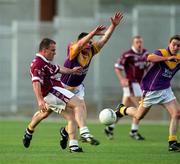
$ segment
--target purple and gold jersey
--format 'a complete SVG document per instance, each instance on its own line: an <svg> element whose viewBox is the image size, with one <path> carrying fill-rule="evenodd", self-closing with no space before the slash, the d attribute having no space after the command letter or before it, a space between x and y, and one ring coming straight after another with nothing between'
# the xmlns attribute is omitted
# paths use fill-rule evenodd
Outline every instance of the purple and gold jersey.
<svg viewBox="0 0 180 164"><path fill-rule="evenodd" d="M124 70L126 78L130 81L129 82L140 82L144 74L145 69L147 66L146 58L148 53L146 49L144 49L143 48L142 53L138 53L133 50L134 49L129 49L129 50L125 52L119 57L117 61L114 65L114 67L120 69Z"/></svg>
<svg viewBox="0 0 180 164"><path fill-rule="evenodd" d="M80 52L76 54L74 51L74 49L77 44L75 43L73 44L68 45L68 48L67 57L64 63L64 67L70 68L72 69L73 67L80 66L83 68L82 73L81 75L75 75L63 74L61 77L61 81L65 84L69 86L74 87L79 86L83 81L86 76L87 72L88 72L89 66L94 55L98 53L100 50L100 48L94 42L91 46L91 50L87 53L89 54L83 54Z"/></svg>
<svg viewBox="0 0 180 164"><path fill-rule="evenodd" d="M167 89L169 86L170 88L170 82L173 77L175 74L180 68L180 63L179 63L175 61L164 61L160 62L156 62L151 64L148 69L145 75L142 80L141 85L142 90L147 91L151 91ZM169 48L165 49L161 49L157 50L152 54L160 55L158 56L171 56L169 49ZM180 54L175 54L178 56L180 55Z"/></svg>

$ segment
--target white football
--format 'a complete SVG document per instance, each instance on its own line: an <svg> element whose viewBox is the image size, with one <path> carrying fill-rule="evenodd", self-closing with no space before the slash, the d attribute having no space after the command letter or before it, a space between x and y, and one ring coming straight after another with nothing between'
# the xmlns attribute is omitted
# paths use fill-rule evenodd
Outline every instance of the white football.
<svg viewBox="0 0 180 164"><path fill-rule="evenodd" d="M111 109L110 108L106 108L102 110L99 114L99 119L101 123L106 125L110 125L116 122L117 117L115 112Z"/></svg>

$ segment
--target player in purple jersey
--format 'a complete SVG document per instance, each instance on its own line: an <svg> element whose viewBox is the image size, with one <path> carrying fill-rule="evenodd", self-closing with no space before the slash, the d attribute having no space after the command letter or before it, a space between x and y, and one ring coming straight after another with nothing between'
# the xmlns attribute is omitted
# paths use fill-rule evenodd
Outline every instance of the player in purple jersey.
<svg viewBox="0 0 180 164"><path fill-rule="evenodd" d="M172 91L170 83L172 79L176 72L178 72L180 68L180 54L178 54L180 50L180 35L174 35L174 36L170 38L169 44L167 48L165 49L159 49L157 50L153 53L148 55L147 60L147 61L151 62L151 64L147 70L147 71L144 76L141 83L141 87L143 91L143 95L142 100L137 110L133 107L126 107L122 104L120 104L118 109L116 113L119 118L125 115L128 115L136 118L139 120L143 118L148 112L150 110L151 106L157 104L161 104L169 113L170 117L169 136L168 140L169 144L169 151L176 151L180 152L180 143L177 142L177 135L179 123L180 115L180 106L175 96Z"/></svg>
<svg viewBox="0 0 180 164"><path fill-rule="evenodd" d="M56 42L48 38L44 38L41 42L39 46L39 51L36 56L32 62L30 67L30 71L32 82L33 89L36 97L39 109L33 116L31 121L25 131L23 139L23 143L26 148L29 148L33 133L37 125L44 119L50 115L53 111L57 113L62 115L68 122L68 131L70 141L69 146L70 152L82 152L82 148L78 147L78 142L76 138L76 125L77 123L80 129L80 134L84 141L93 144L99 144L99 142L91 135L87 126L84 117L81 115L84 111L84 107L79 98L73 93L63 87L60 81L56 76L58 73L65 74L80 75L82 71L82 67L75 67L71 69L59 65L55 65L51 63L56 53ZM66 145L62 145L65 147L66 147Z"/></svg>
<svg viewBox="0 0 180 164"><path fill-rule="evenodd" d="M73 68L76 66L80 66L83 68L82 75L78 76L74 75L63 75L61 76L61 80L65 88L66 88L71 91L77 96L81 99L81 103L83 104L85 111L86 114L84 118L86 118L87 115L86 106L84 99L84 88L83 81L87 74L89 66L93 57L97 54L109 39L111 36L113 32L122 19L123 15L121 12L117 12L112 18L111 16L111 23L110 25L104 33L102 32L105 30L105 26L97 26L95 29L88 33L84 32L79 35L77 41L74 42L69 44L68 47L67 57L64 63L64 66L69 68ZM97 35L102 35L102 36L99 40L95 41L92 40L92 38ZM67 141L67 137L61 139L60 144L66 143ZM67 134L65 128L61 128L61 134Z"/></svg>
<svg viewBox="0 0 180 164"><path fill-rule="evenodd" d="M115 72L123 89L123 93L122 102L126 107L131 106L138 107L139 105L139 101L141 100L142 92L141 88L140 87L140 83L143 76L146 68L148 64L146 60L147 54L148 54L147 50L143 48L143 40L141 36L134 36L132 40L132 48L120 55L120 56L114 66L115 68ZM144 137L138 133L139 124L139 120L135 118L133 118L130 134L131 137L136 140L144 140ZM104 128L105 133L109 139L113 139L113 133L115 125L116 124L111 124L113 125L106 126L105 130Z"/></svg>

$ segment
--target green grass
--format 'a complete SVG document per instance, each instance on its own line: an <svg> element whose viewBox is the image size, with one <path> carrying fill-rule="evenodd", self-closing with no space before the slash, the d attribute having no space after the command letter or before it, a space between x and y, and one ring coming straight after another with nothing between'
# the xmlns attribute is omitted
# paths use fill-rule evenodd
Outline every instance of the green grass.
<svg viewBox="0 0 180 164"><path fill-rule="evenodd" d="M22 144L22 137L25 129L28 123L24 121L10 121L0 120L0 164L57 164L61 163L66 164L120 164L140 164L142 163L151 164L155 163L160 164L168 164L172 163L175 164L179 163L180 159L180 153L170 152L167 151L167 147L168 125L149 125L141 124L141 133L146 137L146 141L136 141L131 139L128 134L129 133L130 125L128 124L122 124L121 122L116 126L114 140L109 140L104 136L103 129L104 126L96 123L89 123L89 127L92 133L101 141L101 145L97 146L91 146L91 145L79 142L80 146L83 146L84 153L69 153L68 149L66 150L61 150L59 147L59 129L65 122L48 122L46 121L40 124L35 133L30 147L29 149L25 149Z"/></svg>

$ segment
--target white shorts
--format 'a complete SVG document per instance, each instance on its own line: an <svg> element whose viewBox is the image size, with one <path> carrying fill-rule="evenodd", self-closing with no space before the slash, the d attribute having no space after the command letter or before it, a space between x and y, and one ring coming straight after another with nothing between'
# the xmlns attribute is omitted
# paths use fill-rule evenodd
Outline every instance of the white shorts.
<svg viewBox="0 0 180 164"><path fill-rule="evenodd" d="M47 103L48 104L48 108L59 114L60 114L62 110L65 110L66 106L66 105L70 99L74 96L74 93L73 93L68 90L64 88L58 87L53 87L50 91L46 97L44 97L44 99Z"/></svg>
<svg viewBox="0 0 180 164"><path fill-rule="evenodd" d="M85 90L84 86L85 85L81 84L80 85L76 87L72 87L65 85L67 84L62 83L63 86L70 91L76 95L79 99L84 100Z"/></svg>
<svg viewBox="0 0 180 164"><path fill-rule="evenodd" d="M131 85L127 87L123 87L123 97L127 97L131 96L140 97L142 96L142 91L140 87L140 84L136 82L132 82L134 83L131 83Z"/></svg>
<svg viewBox="0 0 180 164"><path fill-rule="evenodd" d="M145 97L143 98L142 103L143 107L147 108L148 107L153 106L151 105L162 104L167 103L175 99L176 99L176 98L170 86L169 88L161 90L155 91L150 91L145 93Z"/></svg>

